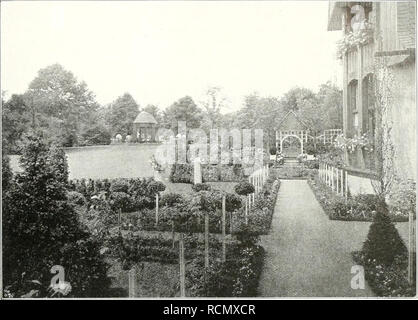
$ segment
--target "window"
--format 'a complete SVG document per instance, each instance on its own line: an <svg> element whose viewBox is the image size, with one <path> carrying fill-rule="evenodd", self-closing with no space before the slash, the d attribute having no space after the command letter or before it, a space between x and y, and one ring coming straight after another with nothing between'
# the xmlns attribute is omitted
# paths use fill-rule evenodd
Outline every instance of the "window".
<svg viewBox="0 0 418 320"><path fill-rule="evenodd" d="M349 137L353 136L357 131L358 127L357 102L357 88L358 84L357 80L352 80L348 86L347 107L347 122L348 124L347 133Z"/></svg>

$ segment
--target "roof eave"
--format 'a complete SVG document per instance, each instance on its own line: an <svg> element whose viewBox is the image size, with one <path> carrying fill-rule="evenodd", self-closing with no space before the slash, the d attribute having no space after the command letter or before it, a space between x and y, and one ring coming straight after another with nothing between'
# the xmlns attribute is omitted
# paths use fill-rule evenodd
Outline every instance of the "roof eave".
<svg viewBox="0 0 418 320"><path fill-rule="evenodd" d="M347 2L331 2L333 1L329 2L328 13L328 22L327 31L333 31L342 30L342 17L343 11L342 9L347 6Z"/></svg>

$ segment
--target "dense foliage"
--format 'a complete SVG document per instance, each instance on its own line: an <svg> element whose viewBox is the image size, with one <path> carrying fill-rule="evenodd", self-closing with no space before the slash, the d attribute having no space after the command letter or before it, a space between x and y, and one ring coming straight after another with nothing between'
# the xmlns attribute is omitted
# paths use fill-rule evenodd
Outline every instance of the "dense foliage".
<svg viewBox="0 0 418 320"><path fill-rule="evenodd" d="M353 253L354 260L365 267L366 279L374 292L379 296L415 296L415 283L416 279L414 273L414 283L409 283L407 270L408 264L408 251L392 221L388 215L388 208L382 200L376 207L377 212L373 222L370 227L366 240L361 251ZM416 270L414 265L413 270Z"/></svg>
<svg viewBox="0 0 418 320"><path fill-rule="evenodd" d="M315 177L308 180L308 182L316 198L329 218L335 220L368 221L373 221L376 210L376 206L381 200L377 195L369 194L361 194L353 196L349 194L348 199L345 198L332 192L329 187L318 178L316 175ZM392 221L407 221L408 215L399 211L390 210L388 214Z"/></svg>
<svg viewBox="0 0 418 320"><path fill-rule="evenodd" d="M51 266L60 265L64 267L66 276L65 281L69 281L72 287L71 296L82 297L102 296L106 294L109 282L106 276L107 267L99 253L100 245L82 226L74 209L67 199L67 185L68 173L65 155L62 149L50 147L39 137L30 137L22 155L20 162L24 172L18 174L3 193L3 275L5 292L9 296L19 297L27 293L34 281L40 285L40 289L33 291L33 296L45 296L52 276L50 272Z"/></svg>

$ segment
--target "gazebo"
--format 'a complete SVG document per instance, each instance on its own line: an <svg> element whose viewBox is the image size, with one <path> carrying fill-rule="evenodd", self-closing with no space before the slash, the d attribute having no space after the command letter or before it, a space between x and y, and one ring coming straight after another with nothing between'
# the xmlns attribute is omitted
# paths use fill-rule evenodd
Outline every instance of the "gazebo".
<svg viewBox="0 0 418 320"><path fill-rule="evenodd" d="M133 136L136 141L141 143L144 142L157 142L156 132L158 127L158 123L152 115L145 111L141 111L133 122Z"/></svg>

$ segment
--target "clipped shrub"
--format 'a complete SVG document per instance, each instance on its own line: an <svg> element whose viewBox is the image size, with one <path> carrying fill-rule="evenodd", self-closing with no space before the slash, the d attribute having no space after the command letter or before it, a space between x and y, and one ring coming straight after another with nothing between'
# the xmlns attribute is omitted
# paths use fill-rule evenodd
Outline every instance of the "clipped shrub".
<svg viewBox="0 0 418 320"><path fill-rule="evenodd" d="M115 192L119 192L128 193L129 187L130 187L129 182L123 179L116 179L111 182L110 190L112 193Z"/></svg>
<svg viewBox="0 0 418 320"><path fill-rule="evenodd" d="M160 200L160 205L163 206L173 206L177 204L181 203L184 201L184 197L180 194L176 193L165 193L167 194L163 194Z"/></svg>
<svg viewBox="0 0 418 320"><path fill-rule="evenodd" d="M123 213L124 212L127 212L131 210L132 206L132 201L128 193L122 192L113 192L110 197L110 204L113 210L117 210L121 209Z"/></svg>
<svg viewBox="0 0 418 320"><path fill-rule="evenodd" d="M379 263L386 265L391 265L397 255L406 254L407 249L388 214L388 208L384 201L380 201L378 204L377 211L373 222L370 227L366 240L363 245L363 251L367 259L375 260Z"/></svg>
<svg viewBox="0 0 418 320"><path fill-rule="evenodd" d="M170 176L170 182L175 183L191 183L193 179L193 169L192 165L188 164L180 164L176 163L178 164L173 164L171 169Z"/></svg>
<svg viewBox="0 0 418 320"><path fill-rule="evenodd" d="M218 165L213 165L210 164L202 166L202 180L205 182L214 182L219 181L220 177L220 173L218 167Z"/></svg>
<svg viewBox="0 0 418 320"><path fill-rule="evenodd" d="M233 188L238 195L245 196L249 194L254 193L255 189L253 185L250 183L246 181L243 181L239 183Z"/></svg>
<svg viewBox="0 0 418 320"><path fill-rule="evenodd" d="M156 193L163 192L166 188L166 187L163 182L151 180L149 183L149 190L151 194L155 195Z"/></svg>
<svg viewBox="0 0 418 320"><path fill-rule="evenodd" d="M83 194L80 193L75 191L71 191L67 193L68 201L73 204L78 206L82 206L86 204L86 200Z"/></svg>
<svg viewBox="0 0 418 320"><path fill-rule="evenodd" d="M203 191L207 191L211 190L211 186L207 184L203 183L197 183L199 184L195 184L192 186L192 190L196 192Z"/></svg>
<svg viewBox="0 0 418 320"><path fill-rule="evenodd" d="M225 202L225 206L226 206L225 210L229 212L233 212L241 208L242 204L242 201L240 197L232 193L226 193L225 198L226 196Z"/></svg>

